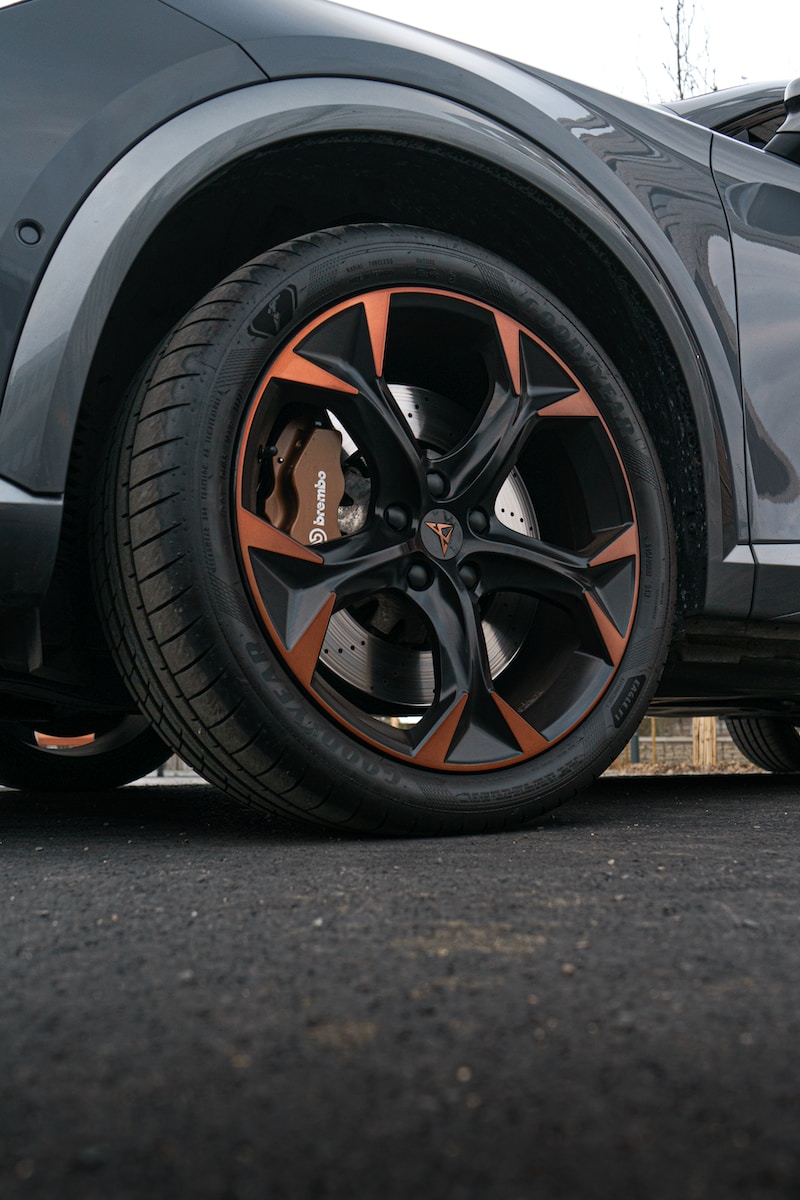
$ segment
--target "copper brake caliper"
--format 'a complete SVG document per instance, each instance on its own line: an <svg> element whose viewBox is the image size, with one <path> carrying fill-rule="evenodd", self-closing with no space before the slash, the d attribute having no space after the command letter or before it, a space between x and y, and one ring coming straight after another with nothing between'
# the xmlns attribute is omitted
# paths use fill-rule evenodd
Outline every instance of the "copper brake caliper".
<svg viewBox="0 0 800 1200"><path fill-rule="evenodd" d="M341 537L338 521L338 509L344 493L344 478L341 466L341 435L333 429L318 427L294 418L286 424L276 441L273 460L274 486L265 504L265 515L272 524L299 542L309 545L324 543Z"/></svg>

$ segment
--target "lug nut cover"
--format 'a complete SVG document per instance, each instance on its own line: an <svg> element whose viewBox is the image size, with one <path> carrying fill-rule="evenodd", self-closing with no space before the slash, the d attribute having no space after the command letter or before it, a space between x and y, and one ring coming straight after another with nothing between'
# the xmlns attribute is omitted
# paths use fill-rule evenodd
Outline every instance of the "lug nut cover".
<svg viewBox="0 0 800 1200"><path fill-rule="evenodd" d="M489 519L486 513L480 509L475 509L470 512L468 520L469 526L472 532L478 534L485 533L489 527Z"/></svg>
<svg viewBox="0 0 800 1200"><path fill-rule="evenodd" d="M392 504L386 508L384 515L387 524L394 530L399 531L405 528L408 524L408 515L406 510L402 505L396 504Z"/></svg>
<svg viewBox="0 0 800 1200"><path fill-rule="evenodd" d="M416 590L422 590L427 587L430 579L429 572L426 566L420 563L416 563L410 567L407 575L409 585Z"/></svg>
<svg viewBox="0 0 800 1200"><path fill-rule="evenodd" d="M447 483L444 477L439 472L432 472L427 475L427 483L429 492L432 497L438 498L443 496L447 490Z"/></svg>

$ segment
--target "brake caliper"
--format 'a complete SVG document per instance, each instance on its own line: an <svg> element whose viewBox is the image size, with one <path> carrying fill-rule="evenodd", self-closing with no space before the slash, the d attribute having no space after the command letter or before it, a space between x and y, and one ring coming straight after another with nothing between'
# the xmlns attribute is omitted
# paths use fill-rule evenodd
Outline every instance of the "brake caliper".
<svg viewBox="0 0 800 1200"><path fill-rule="evenodd" d="M341 538L337 512L345 490L341 461L341 435L337 431L294 419L286 424L272 449L273 459L274 485L265 505L265 515L272 524L296 540L307 545L319 544Z"/></svg>

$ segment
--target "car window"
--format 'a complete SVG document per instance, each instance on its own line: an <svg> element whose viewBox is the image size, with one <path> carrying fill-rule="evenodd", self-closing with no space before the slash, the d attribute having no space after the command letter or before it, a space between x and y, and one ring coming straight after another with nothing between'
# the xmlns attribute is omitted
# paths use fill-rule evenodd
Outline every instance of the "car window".
<svg viewBox="0 0 800 1200"><path fill-rule="evenodd" d="M785 108L781 106L757 113L718 128L718 132L759 148L763 148L775 134L785 119Z"/></svg>

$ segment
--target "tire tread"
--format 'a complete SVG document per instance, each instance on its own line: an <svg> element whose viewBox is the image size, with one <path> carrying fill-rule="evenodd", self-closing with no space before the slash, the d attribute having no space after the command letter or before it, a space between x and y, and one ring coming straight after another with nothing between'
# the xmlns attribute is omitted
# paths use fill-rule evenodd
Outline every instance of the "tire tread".
<svg viewBox="0 0 800 1200"><path fill-rule="evenodd" d="M727 717L726 725L734 744L751 763L771 773L800 773L800 733L791 720L774 717L734 718Z"/></svg>

